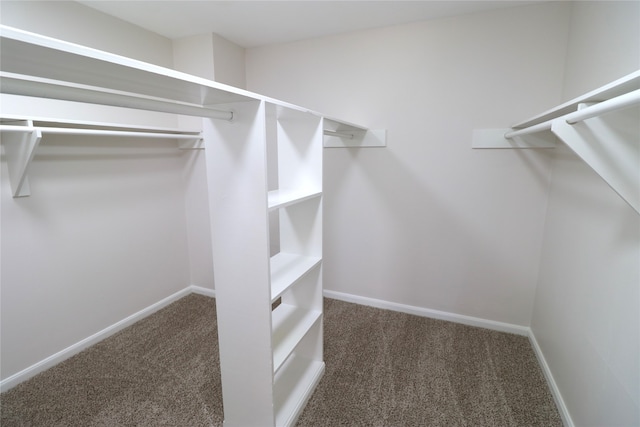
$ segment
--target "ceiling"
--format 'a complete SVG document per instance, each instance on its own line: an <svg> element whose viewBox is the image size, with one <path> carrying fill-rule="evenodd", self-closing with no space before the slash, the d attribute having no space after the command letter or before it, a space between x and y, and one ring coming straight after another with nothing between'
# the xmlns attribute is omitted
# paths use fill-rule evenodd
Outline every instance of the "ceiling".
<svg viewBox="0 0 640 427"><path fill-rule="evenodd" d="M525 1L460 1L456 0L442 1L373 1L363 0L341 1L314 1L310 0L286 1L160 1L154 0L108 1L83 0L78 2L171 39L200 34L215 33L243 47L249 47L288 42L370 28L380 27L529 4L543 0Z"/></svg>

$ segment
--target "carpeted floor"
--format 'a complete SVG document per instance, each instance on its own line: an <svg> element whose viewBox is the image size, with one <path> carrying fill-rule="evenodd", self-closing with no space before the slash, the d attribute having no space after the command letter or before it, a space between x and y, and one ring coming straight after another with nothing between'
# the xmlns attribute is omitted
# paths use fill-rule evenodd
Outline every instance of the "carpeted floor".
<svg viewBox="0 0 640 427"><path fill-rule="evenodd" d="M325 299L325 375L299 420L298 426L382 426L386 427L431 426L562 426L559 415L528 340L524 337ZM41 374L0 395L0 426L16 426L221 426L223 421L214 300L200 295L190 295Z"/></svg>

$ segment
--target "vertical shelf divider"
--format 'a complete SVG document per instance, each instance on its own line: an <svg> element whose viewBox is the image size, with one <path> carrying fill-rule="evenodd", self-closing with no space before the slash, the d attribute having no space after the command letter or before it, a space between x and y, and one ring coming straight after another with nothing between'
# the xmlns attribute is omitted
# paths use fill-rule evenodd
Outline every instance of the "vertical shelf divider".
<svg viewBox="0 0 640 427"><path fill-rule="evenodd" d="M225 427L266 426L274 425L275 419L273 404L273 375L271 341L271 305L270 300L267 216L266 169L264 142L265 138L265 101L233 103L229 107L237 112L235 121L204 120L207 170L210 210L220 358Z"/></svg>
<svg viewBox="0 0 640 427"><path fill-rule="evenodd" d="M215 278L225 427L264 426L289 426L294 424L324 372L322 350L322 117L263 101L226 104L222 107L235 111L234 122L204 119L203 131L205 139ZM272 303L277 297L282 302L272 309ZM286 195L279 199L273 195Z"/></svg>

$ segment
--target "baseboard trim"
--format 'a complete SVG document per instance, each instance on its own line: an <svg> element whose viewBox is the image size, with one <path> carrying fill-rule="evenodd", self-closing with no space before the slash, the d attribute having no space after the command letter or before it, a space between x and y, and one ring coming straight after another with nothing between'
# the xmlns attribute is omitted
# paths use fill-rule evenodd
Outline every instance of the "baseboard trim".
<svg viewBox="0 0 640 427"><path fill-rule="evenodd" d="M187 289L189 289L191 293L193 293L210 297L215 298L215 291L214 289L204 288L199 286L193 285L192 285Z"/></svg>
<svg viewBox="0 0 640 427"><path fill-rule="evenodd" d="M0 382L0 392L4 392L38 374L71 357L85 349L97 343L146 317L191 293L199 294L214 297L215 293L213 290L191 285L163 299L88 337L44 359L1 381Z"/></svg>
<svg viewBox="0 0 640 427"><path fill-rule="evenodd" d="M469 316L403 304L365 297L334 291L324 290L324 296L330 298L363 305L416 315L436 319L448 321L478 327L525 336L529 336L529 328L524 326L495 321Z"/></svg>
<svg viewBox="0 0 640 427"><path fill-rule="evenodd" d="M532 330L529 327L529 332L528 337L540 365L557 407L565 427L574 427L574 424L551 371L547 363L541 348L538 343Z"/></svg>

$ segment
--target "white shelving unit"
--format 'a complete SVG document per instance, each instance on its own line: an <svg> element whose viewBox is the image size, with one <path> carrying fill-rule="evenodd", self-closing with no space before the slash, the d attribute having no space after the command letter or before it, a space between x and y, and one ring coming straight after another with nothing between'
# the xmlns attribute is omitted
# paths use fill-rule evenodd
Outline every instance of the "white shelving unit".
<svg viewBox="0 0 640 427"><path fill-rule="evenodd" d="M324 371L322 352L322 175L323 119L314 115L270 104L267 108L268 129L277 129L268 133L268 151L267 174L271 185L269 194L281 197L270 197L269 212L277 217L277 227L270 227L270 247L279 246L279 252L270 257L270 286L272 304L279 298L281 302L272 312L272 328L274 371L274 399L276 411L276 425L293 425ZM277 396L290 396L280 401ZM290 397L294 395L298 396L297 401Z"/></svg>
<svg viewBox="0 0 640 427"><path fill-rule="evenodd" d="M171 138L187 142L189 148L200 148L195 142L204 140L211 225L225 426L293 426L324 372L322 350L322 146L366 147L386 145L386 131L374 131L287 103L190 75L128 58L0 25L0 91L3 96L20 100L23 107L28 104L27 97L40 97L39 105L65 105L73 110L88 104L125 108L130 112L150 111L201 118L201 130L156 129L130 123L121 125L69 120L63 127L80 127L66 132L91 132L128 137L151 133L148 137ZM17 195L28 196L27 169L36 151L43 129L36 128L24 109L12 110L3 106L2 115L20 121L21 130L5 128L2 133L24 136L8 144L15 152L8 161L18 183ZM40 110L38 120L47 121Z"/></svg>
<svg viewBox="0 0 640 427"><path fill-rule="evenodd" d="M223 385L225 425L241 426L292 425L323 374L322 347L322 155L323 119L306 111L263 101L225 105L238 114L233 122L210 120L205 128L205 140L216 141L206 148L209 171L209 184L215 266L221 364L223 368ZM247 397L260 392L262 404L247 409ZM224 381L231 371L238 381ZM280 249L275 254L271 250L274 244ZM270 216L277 221L269 228Z"/></svg>

